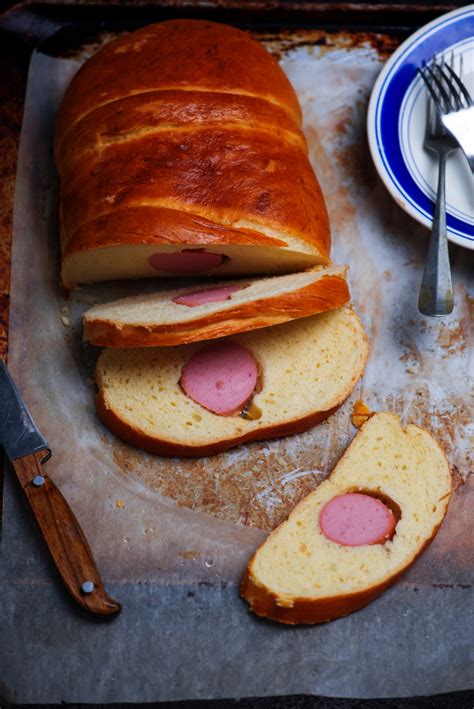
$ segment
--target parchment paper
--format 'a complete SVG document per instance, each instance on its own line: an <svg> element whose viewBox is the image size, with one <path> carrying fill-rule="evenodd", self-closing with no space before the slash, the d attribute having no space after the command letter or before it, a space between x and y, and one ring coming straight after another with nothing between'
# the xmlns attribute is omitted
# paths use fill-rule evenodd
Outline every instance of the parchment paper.
<svg viewBox="0 0 474 709"><path fill-rule="evenodd" d="M57 178L51 156L57 106L68 82L80 64L35 53L30 68L15 195L11 321L9 367L54 454L47 469L70 502L90 542L103 576L109 581L166 585L236 583L255 546L286 516L295 503L327 475L355 433L349 418L354 400L363 398L373 410L390 410L431 430L445 449L460 487L454 496L445 522L433 544L381 605L374 604L364 612L387 627L406 605L407 590L426 586L432 615L436 605L433 589L472 593L472 449L474 437L472 402L473 369L472 348L472 253L452 249L456 309L450 318L428 320L418 315L416 303L428 233L403 213L386 192L372 166L364 131L368 96L382 62L371 46L345 48L334 40L331 49L300 45L286 51L284 44L269 42L297 91L304 113L304 126L312 159L325 195L331 218L334 262L349 264L353 304L361 315L370 339L371 355L365 376L348 402L326 422L305 434L267 443L247 444L227 453L202 460L160 459L122 444L102 426L95 415L93 373L97 350L81 343L81 313L94 302L110 300L119 295L164 287L158 281L87 286L65 298L59 285L59 243L57 223ZM373 682L355 689L341 678L326 691L341 696L382 696ZM127 700L151 701L149 693L130 693ZM351 619L351 637L357 637L359 613ZM450 612L436 616L442 629L449 621ZM292 691L275 683L265 693ZM103 701L100 695L74 695L89 701ZM463 672L450 689L466 686ZM246 681L240 694L253 693ZM212 696L228 696L225 686ZM187 692L166 697L202 696ZM396 683L396 668L390 667L391 679ZM232 617L237 599L227 606ZM325 629L342 627L343 619ZM314 628L314 643L318 644L318 628ZM9 521L4 520L7 540Z"/></svg>

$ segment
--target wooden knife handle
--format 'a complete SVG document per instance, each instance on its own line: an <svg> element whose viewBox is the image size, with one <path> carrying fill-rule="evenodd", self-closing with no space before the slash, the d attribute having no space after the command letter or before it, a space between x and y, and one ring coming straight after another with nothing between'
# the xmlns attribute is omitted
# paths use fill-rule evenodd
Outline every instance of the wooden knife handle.
<svg viewBox="0 0 474 709"><path fill-rule="evenodd" d="M69 592L78 604L88 611L99 616L112 616L120 612L121 605L109 597L105 590L90 548L83 532L69 505L55 484L44 472L41 462L47 455L48 451L41 451L13 460L12 464L28 501L53 560Z"/></svg>

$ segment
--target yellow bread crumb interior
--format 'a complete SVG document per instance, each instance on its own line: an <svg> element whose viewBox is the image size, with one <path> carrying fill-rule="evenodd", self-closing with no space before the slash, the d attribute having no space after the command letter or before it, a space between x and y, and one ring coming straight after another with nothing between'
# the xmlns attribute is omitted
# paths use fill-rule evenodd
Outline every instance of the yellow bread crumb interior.
<svg viewBox="0 0 474 709"><path fill-rule="evenodd" d="M285 424L338 406L351 392L362 372L367 358L367 342L360 320L349 307L343 308L228 338L248 348L256 358L261 374L262 388L254 397L254 403L263 413L257 420L247 420L239 416L220 416L207 410L185 395L178 384L184 364L203 344L192 344L173 347L129 348L106 348L97 362L96 380L107 407L132 428L154 438L192 446L200 446L241 436L249 431Z"/></svg>
<svg viewBox="0 0 474 709"><path fill-rule="evenodd" d="M118 326L168 324L189 322L213 312L225 312L245 304L298 291L327 276L336 276L345 279L346 267L332 266L327 268L321 267L313 271L254 280L242 279L223 282L197 284L192 287L180 288L121 299L113 302L94 306L84 314L84 322L102 321L113 322ZM242 290L234 292L228 300L189 307L185 305L173 303L173 299L185 293L221 287L228 285L242 286Z"/></svg>
<svg viewBox="0 0 474 709"><path fill-rule="evenodd" d="M301 271L319 264L327 263L327 259L311 251L302 240L300 248L263 246L215 244L209 246L189 243L172 246L162 244L146 245L141 244L122 246L113 246L80 250L64 257L61 275L65 284L88 283L107 280L137 278L176 277L175 273L158 271L149 264L149 258L156 253L169 253L180 252L186 249L197 249L204 248L206 252L219 254L228 257L221 265L201 274L216 277L231 275L274 274Z"/></svg>

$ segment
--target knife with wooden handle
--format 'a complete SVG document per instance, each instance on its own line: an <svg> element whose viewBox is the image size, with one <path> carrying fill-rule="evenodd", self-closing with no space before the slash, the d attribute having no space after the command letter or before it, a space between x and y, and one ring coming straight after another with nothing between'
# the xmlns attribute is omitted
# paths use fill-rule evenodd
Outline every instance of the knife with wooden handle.
<svg viewBox="0 0 474 709"><path fill-rule="evenodd" d="M107 595L102 582L90 548L83 532L69 505L55 484L47 475L42 465L52 456L48 444L37 428L4 363L0 359L0 441L24 492L52 558L68 591L78 604L94 615L106 617L119 614L121 605Z"/></svg>

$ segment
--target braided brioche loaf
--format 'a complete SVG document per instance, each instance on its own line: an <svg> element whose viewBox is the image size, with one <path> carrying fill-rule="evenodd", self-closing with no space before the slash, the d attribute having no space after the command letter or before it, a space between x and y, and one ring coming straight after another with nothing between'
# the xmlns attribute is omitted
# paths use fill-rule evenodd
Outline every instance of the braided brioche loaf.
<svg viewBox="0 0 474 709"><path fill-rule="evenodd" d="M145 27L108 44L82 67L71 82L61 106L55 145L55 156L61 180L62 277L65 285L111 279L206 273L223 274L288 273L328 262L330 242L328 219L321 191L308 159L306 143L301 130L301 112L295 92L275 59L257 42L240 30L216 23L193 20L173 20ZM242 59L251 70L243 70Z"/></svg>

